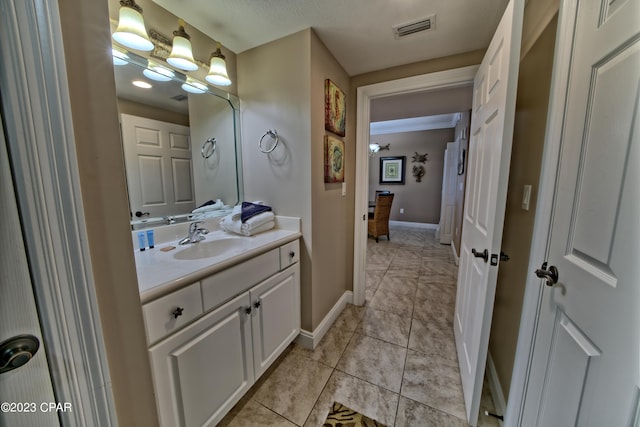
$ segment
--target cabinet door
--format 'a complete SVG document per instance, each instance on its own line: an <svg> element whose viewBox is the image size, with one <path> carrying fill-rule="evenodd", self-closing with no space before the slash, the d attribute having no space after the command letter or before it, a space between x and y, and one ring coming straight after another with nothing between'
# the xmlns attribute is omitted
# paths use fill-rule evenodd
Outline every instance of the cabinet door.
<svg viewBox="0 0 640 427"><path fill-rule="evenodd" d="M191 325L151 348L150 352L156 393L156 399L162 427L177 426L191 427L215 425L252 385L254 381L250 317L246 312L250 305L249 293L244 293Z"/></svg>
<svg viewBox="0 0 640 427"><path fill-rule="evenodd" d="M255 287L251 291L253 344L255 371L256 381L269 366L292 341L296 338L300 331L300 316L299 263L271 277Z"/></svg>

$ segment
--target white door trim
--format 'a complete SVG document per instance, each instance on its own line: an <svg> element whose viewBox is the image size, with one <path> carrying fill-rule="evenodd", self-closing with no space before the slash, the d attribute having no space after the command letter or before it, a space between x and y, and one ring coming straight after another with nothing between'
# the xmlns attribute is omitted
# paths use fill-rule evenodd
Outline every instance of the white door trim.
<svg viewBox="0 0 640 427"><path fill-rule="evenodd" d="M395 95L468 85L472 84L479 65L465 67L368 85L357 88L357 118L356 141L355 206L354 231L354 274L353 281L354 305L363 305L365 301L365 275L367 232L368 180L370 105L372 99Z"/></svg>
<svg viewBox="0 0 640 427"><path fill-rule="evenodd" d="M546 260L549 246L559 159L560 155L566 88L569 77L573 29L576 20L577 0L561 0L557 31L550 97L538 193L532 244L529 260L528 271L533 272ZM530 368L536 329L540 313L542 290L540 279L531 274L527 278L514 364L504 423L506 427L521 426L528 379L531 374Z"/></svg>
<svg viewBox="0 0 640 427"><path fill-rule="evenodd" d="M62 425L117 425L109 373L96 296L84 217L73 129L58 5L57 0L25 0L20 2L0 0L3 12L0 16L0 83L6 123L7 143L10 153L20 213L44 338L48 350L50 370L58 402L71 402L72 412L59 412Z"/></svg>

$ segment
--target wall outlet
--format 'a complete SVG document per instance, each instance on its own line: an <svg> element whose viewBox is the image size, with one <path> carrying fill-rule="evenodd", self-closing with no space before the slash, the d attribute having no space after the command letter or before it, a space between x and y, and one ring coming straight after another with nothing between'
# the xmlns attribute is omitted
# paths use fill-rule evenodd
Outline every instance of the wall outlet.
<svg viewBox="0 0 640 427"><path fill-rule="evenodd" d="M400 208L400 214L404 214L404 208Z"/></svg>

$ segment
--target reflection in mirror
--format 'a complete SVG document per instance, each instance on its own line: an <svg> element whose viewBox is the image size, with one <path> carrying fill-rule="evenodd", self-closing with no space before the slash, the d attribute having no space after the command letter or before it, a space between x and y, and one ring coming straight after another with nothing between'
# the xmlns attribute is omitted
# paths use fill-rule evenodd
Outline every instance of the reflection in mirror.
<svg viewBox="0 0 640 427"><path fill-rule="evenodd" d="M241 145L239 131L239 101L235 96L192 79L170 68L162 61L148 60L130 52L118 52L118 62L114 61L114 66L126 169L132 228L136 229L164 224L225 215L242 197Z"/></svg>

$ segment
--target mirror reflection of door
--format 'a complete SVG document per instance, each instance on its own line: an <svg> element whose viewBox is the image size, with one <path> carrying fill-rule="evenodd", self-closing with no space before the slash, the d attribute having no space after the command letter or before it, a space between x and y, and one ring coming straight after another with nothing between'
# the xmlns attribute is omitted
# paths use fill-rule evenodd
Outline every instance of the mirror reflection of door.
<svg viewBox="0 0 640 427"><path fill-rule="evenodd" d="M130 207L134 213L138 211L149 217L159 217L192 212L195 207L195 197L193 183L193 170L189 127L169 123L126 114L121 114L122 138L125 158Z"/></svg>

